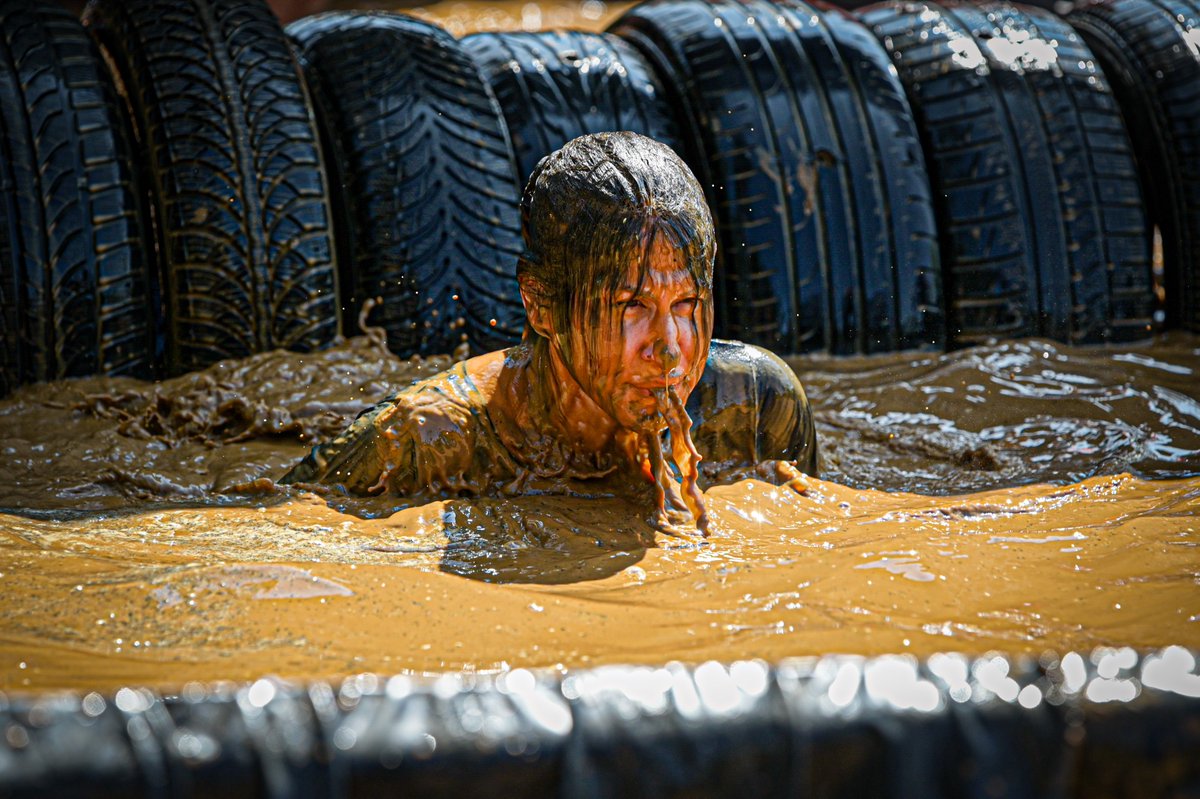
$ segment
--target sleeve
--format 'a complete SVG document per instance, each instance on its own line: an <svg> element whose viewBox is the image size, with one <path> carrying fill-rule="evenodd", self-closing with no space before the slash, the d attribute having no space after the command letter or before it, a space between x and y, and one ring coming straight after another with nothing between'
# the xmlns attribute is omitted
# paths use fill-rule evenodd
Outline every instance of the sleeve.
<svg viewBox="0 0 1200 799"><path fill-rule="evenodd" d="M390 494L409 497L434 495L444 490L461 491L471 470L476 428L470 410L461 400L437 385L427 384L401 392L359 415L347 429L330 442L316 447L279 481L284 484L306 483L330 486L357 495L378 493L384 488Z"/></svg>
<svg viewBox="0 0 1200 799"><path fill-rule="evenodd" d="M381 415L394 409L398 399L393 395L379 404L360 413L353 423L335 438L327 443L313 447L310 453L278 481L282 484L308 483L339 487L348 493L365 494L377 483L385 465L380 450L380 431L376 424Z"/></svg>
<svg viewBox="0 0 1200 799"><path fill-rule="evenodd" d="M766 353L768 362L760 377L758 427L762 460L785 460L793 462L804 473L814 477L819 476L819 451L812 409L800 380L784 361L772 353Z"/></svg>

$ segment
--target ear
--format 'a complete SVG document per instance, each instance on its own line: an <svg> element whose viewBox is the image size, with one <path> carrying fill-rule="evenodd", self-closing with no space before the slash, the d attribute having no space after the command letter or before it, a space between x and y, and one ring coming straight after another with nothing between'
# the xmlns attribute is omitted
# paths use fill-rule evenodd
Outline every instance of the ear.
<svg viewBox="0 0 1200 799"><path fill-rule="evenodd" d="M547 339L553 339L554 326L549 307L545 303L543 286L532 278L525 276L519 280L520 291L527 318L527 325L537 333Z"/></svg>

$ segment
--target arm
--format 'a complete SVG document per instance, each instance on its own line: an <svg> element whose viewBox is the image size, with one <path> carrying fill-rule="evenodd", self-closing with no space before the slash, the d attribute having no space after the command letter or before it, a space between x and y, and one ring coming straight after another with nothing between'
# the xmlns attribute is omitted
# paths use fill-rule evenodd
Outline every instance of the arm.
<svg viewBox="0 0 1200 799"><path fill-rule="evenodd" d="M280 484L320 484L358 495L386 493L402 496L435 494L445 489L457 490L470 469L475 430L469 412L437 389L421 385L393 396L360 414L350 426L330 442L316 447L280 480Z"/></svg>
<svg viewBox="0 0 1200 799"><path fill-rule="evenodd" d="M353 494L366 494L378 480L383 468L383 462L379 450L379 430L375 424L380 415L394 407L397 397L393 395L379 404L360 413L353 423L335 438L327 443L313 447L310 453L279 480L279 484L318 484L336 487Z"/></svg>

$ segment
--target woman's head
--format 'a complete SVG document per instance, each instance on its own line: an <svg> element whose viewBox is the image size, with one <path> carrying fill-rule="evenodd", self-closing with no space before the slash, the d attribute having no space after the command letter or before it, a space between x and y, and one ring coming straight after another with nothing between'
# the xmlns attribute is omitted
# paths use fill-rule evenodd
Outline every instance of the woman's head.
<svg viewBox="0 0 1200 799"><path fill-rule="evenodd" d="M638 402L645 387L666 380L686 398L702 371L712 329L711 285L716 236L702 190L687 166L665 145L634 133L616 132L580 136L541 160L526 185L521 208L526 249L517 272L529 321L529 336L543 336L557 350L577 381L624 425L638 419L651 424L653 402Z"/></svg>

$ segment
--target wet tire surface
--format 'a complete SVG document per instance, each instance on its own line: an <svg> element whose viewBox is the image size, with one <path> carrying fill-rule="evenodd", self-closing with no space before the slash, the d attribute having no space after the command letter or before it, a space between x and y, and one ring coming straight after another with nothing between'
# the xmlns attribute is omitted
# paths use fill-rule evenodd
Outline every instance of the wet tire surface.
<svg viewBox="0 0 1200 799"><path fill-rule="evenodd" d="M615 35L568 31L480 33L461 39L494 91L511 135L521 183L525 183L539 160L572 139L584 134L626 130L639 133L664 143L684 155L673 115L656 76L640 54Z"/></svg>
<svg viewBox="0 0 1200 799"><path fill-rule="evenodd" d="M1200 332L1200 54L1195 47L1200 38L1200 4L1193 0L1117 0L1113 2L1082 5L1069 14L1068 22L1081 34L1099 60L1120 103L1138 158L1152 221L1162 228L1168 323Z"/></svg>
<svg viewBox="0 0 1200 799"><path fill-rule="evenodd" d="M868 29L847 13L832 7L816 7L788 0L781 2L809 19L819 13L846 72L843 81L831 95L843 104L838 120L853 177L859 240L866 334L861 350L869 353L944 347L946 337L941 265L933 203L918 131L904 91L885 52ZM830 81L836 81L836 72L831 70Z"/></svg>
<svg viewBox="0 0 1200 799"><path fill-rule="evenodd" d="M920 152L911 145L895 165L906 177L880 171L879 159L862 156L879 142L863 133L866 113L854 88L863 75L850 76L845 58L857 43L843 31L833 35L818 10L797 1L773 6L765 2L707 3L670 0L638 5L611 28L650 58L687 121L684 132L695 146L688 161L708 191L717 220L721 254L717 269L716 334L748 341L778 352L823 351L838 353L879 351L901 346L902 328L919 344L940 344L935 249L929 210L905 219L906 203L921 204L922 190L912 191L893 204L890 219L881 198L892 195L892 181L920 183ZM898 230L900 238L924 237L924 256L905 266L923 274L916 279L902 278L909 299L920 293L933 313L924 321L897 323L894 301L896 261L886 240ZM852 69L871 71L878 60L856 54ZM888 114L883 104L871 113Z"/></svg>
<svg viewBox="0 0 1200 799"><path fill-rule="evenodd" d="M948 5L891 3L862 9L861 16L892 54L921 124L942 236L952 344L967 345L1001 337L1042 336L1076 344L1132 340L1150 335L1154 308L1148 229L1132 153L1115 100L1082 40L1053 15L1000 3Z"/></svg>
<svg viewBox="0 0 1200 799"><path fill-rule="evenodd" d="M311 351L330 343L338 334L337 294L328 193L310 107L299 71L278 23L264 2L231 0L93 0L83 18L119 74L146 164L163 262L167 373L182 373L222 359L278 348Z"/></svg>
<svg viewBox="0 0 1200 799"><path fill-rule="evenodd" d="M493 94L463 46L441 28L413 19L385 13L357 14L336 12L302 20L289 27L330 141L346 206L353 270L344 279L347 306L354 307L371 297L383 297L372 318L387 331L390 348L399 355L450 353L465 340L476 354L518 342L525 319L515 276L517 259L523 249L518 212L520 193L507 127Z"/></svg>
<svg viewBox="0 0 1200 799"><path fill-rule="evenodd" d="M150 300L146 246L132 174L128 134L121 120L117 99L100 57L78 20L56 5L4 0L0 4L0 336L0 395L25 382L94 374L150 376L152 370L154 309Z"/></svg>
<svg viewBox="0 0 1200 799"><path fill-rule="evenodd" d="M706 189L718 223L717 332L784 352L866 353L973 344L1001 337L1040 336L1081 344L1141 340L1154 330L1157 306L1150 264L1150 224L1164 231L1168 324L1200 329L1200 59L1192 44L1200 25L1200 0L1122 0L1079 6L1066 22L1040 10L1003 3L882 3L860 11L864 26L844 11L794 0L651 0L629 11L605 34L554 31L475 34L460 42L432 24L400 15L339 13L307 18L288 28L307 72L302 77L287 39L261 0L94 0L83 18L101 53L72 17L53 5L0 0L0 394L23 382L84 374L172 374L274 347L312 350L330 342L370 297L384 300L374 313L400 354L496 349L518 341L524 319L514 274L521 243L517 208L524 175L545 154L581 133L628 128L667 142L684 156Z"/></svg>

